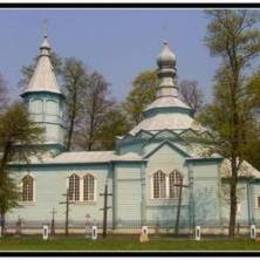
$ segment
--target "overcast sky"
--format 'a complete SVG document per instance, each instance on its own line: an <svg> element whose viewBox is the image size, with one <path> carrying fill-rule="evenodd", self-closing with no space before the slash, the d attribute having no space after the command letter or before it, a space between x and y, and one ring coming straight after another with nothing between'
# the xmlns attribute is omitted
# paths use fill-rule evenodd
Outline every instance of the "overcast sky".
<svg viewBox="0 0 260 260"><path fill-rule="evenodd" d="M34 56L38 53L38 49L43 37L43 20L48 19L48 28L50 41L53 48L58 54L64 57L69 57L73 56L84 61L90 69L100 71L111 85L111 93L117 100L123 100L126 96L136 75L143 70L156 68L156 58L162 47L162 41L167 40L177 57L177 71L179 79L197 80L206 96L210 98L212 86L212 79L218 64L218 59L210 57L208 48L204 45L203 41L206 31L208 19L201 9L86 9L1 9L0 14L0 47L0 71L8 83L8 87L12 89L13 96L18 96L17 84L21 76L21 69L23 65L30 64Z"/></svg>

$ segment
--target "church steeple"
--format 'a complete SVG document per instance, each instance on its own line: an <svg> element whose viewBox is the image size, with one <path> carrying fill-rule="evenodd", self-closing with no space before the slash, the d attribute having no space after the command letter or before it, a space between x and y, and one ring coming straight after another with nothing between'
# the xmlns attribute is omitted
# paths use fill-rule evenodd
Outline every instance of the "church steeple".
<svg viewBox="0 0 260 260"><path fill-rule="evenodd" d="M176 57L169 47L167 42L165 40L163 48L157 59L158 71L158 77L160 81L158 88L157 95L157 97L172 96L178 97L178 93L175 82L176 70Z"/></svg>
<svg viewBox="0 0 260 260"><path fill-rule="evenodd" d="M157 96L155 100L145 108L144 113L144 120L142 121L135 127L130 131L130 134L134 135L141 130L143 130L155 132L167 129L176 130L181 130L191 128L193 127L192 109L187 105L179 98L178 91L176 84L176 56L171 50L167 42L164 42L162 50L157 59L159 84L157 92Z"/></svg>
<svg viewBox="0 0 260 260"><path fill-rule="evenodd" d="M45 130L44 140L44 144L35 144L46 147L51 153L56 154L64 149L64 139L63 116L64 96L61 92L51 62L51 47L46 33L40 48L40 53L32 77L29 82L24 91L21 95L28 108L32 120Z"/></svg>
<svg viewBox="0 0 260 260"><path fill-rule="evenodd" d="M60 88L57 82L56 78L51 61L50 57L51 53L51 47L48 38L47 34L45 34L44 37L43 41L40 47L40 54L32 77L29 83L25 89L23 94L29 92L45 91L50 92L61 94Z"/></svg>

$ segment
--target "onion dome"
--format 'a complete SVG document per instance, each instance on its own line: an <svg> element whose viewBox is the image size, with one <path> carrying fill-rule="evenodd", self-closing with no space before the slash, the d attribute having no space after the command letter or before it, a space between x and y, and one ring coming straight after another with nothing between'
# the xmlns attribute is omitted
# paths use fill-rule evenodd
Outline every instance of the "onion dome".
<svg viewBox="0 0 260 260"><path fill-rule="evenodd" d="M47 55L51 55L50 54L51 47L50 44L48 40L48 37L45 33L44 38L44 39L40 47L41 52L41 56L42 54L45 55L43 54Z"/></svg>
<svg viewBox="0 0 260 260"><path fill-rule="evenodd" d="M166 67L175 67L176 63L176 57L174 53L173 53L169 47L167 42L165 40L164 42L164 46L162 50L157 59L157 63L159 68Z"/></svg>

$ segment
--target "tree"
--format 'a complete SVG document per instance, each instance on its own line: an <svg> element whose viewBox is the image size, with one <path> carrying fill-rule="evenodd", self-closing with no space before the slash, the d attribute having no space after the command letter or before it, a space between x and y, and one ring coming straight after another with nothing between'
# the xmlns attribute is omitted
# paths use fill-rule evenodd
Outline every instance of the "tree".
<svg viewBox="0 0 260 260"><path fill-rule="evenodd" d="M83 110L86 97L87 89L89 87L88 82L88 75L86 71L86 67L83 62L77 59L73 58L65 59L64 66L62 72L62 79L63 83L62 85L66 99L65 104L66 102L66 111L65 115L66 115L65 121L67 126L67 136L66 149L68 152L71 148L73 141L74 134L83 114Z"/></svg>
<svg viewBox="0 0 260 260"><path fill-rule="evenodd" d="M29 114L25 106L20 103L13 103L7 108L6 112L0 115L0 146L2 154L0 161L0 210L2 231L4 231L5 223L5 214L11 209L19 205L19 191L15 182L10 173L9 164L12 161L22 161L29 162L31 155L35 154L35 150L33 144L42 142L43 141L42 137L43 129L39 127L31 121Z"/></svg>
<svg viewBox="0 0 260 260"><path fill-rule="evenodd" d="M250 77L248 81L248 85L249 91L252 96L252 101L251 101L253 106L255 106L255 109L258 110L259 110L260 106L260 71L258 70Z"/></svg>
<svg viewBox="0 0 260 260"><path fill-rule="evenodd" d="M180 91L182 101L184 102L192 108L194 114L195 114L202 108L203 102L203 94L201 90L198 85L198 82L193 80L193 81L186 80L182 80L179 85L179 93Z"/></svg>
<svg viewBox="0 0 260 260"><path fill-rule="evenodd" d="M77 144L81 149L85 149L89 151L101 148L100 147L100 140L98 139L98 135L100 128L105 120L107 114L114 103L109 97L108 84L102 75L97 72L94 72L89 75L88 80L89 87L84 90L86 91L84 104L83 111L83 116L80 123L79 130L77 133Z"/></svg>
<svg viewBox="0 0 260 260"><path fill-rule="evenodd" d="M205 39L205 43L209 48L212 56L216 56L220 57L222 63L215 77L215 99L212 105L208 106L204 113L204 122L218 133L218 137L219 145L216 144L221 154L230 159L231 165L230 190L230 207L229 236L234 238L235 232L237 204L237 187L239 167L244 159L244 147L250 137L250 125L253 123L250 116L250 108L247 101L244 78L246 69L253 59L259 54L260 46L260 32L255 26L259 18L257 14L246 10L211 10L206 12L210 18Z"/></svg>
<svg viewBox="0 0 260 260"><path fill-rule="evenodd" d="M246 150L246 160L259 170L260 170L260 75L258 70L249 77L248 82L248 88L250 99L249 103L252 108L252 116L256 121L256 123L252 126L251 133L252 131L252 136Z"/></svg>
<svg viewBox="0 0 260 260"><path fill-rule="evenodd" d="M8 93L7 89L6 82L4 79L4 78L0 72L0 114L4 112L8 104Z"/></svg>
<svg viewBox="0 0 260 260"><path fill-rule="evenodd" d="M127 112L128 116L129 114L130 121L133 125L138 124L143 118L143 112L144 108L154 100L156 96L156 94L158 82L156 71L151 70L147 70L147 71L142 72L137 76L133 82L133 86L129 94L126 99L126 102L124 103L124 107Z"/></svg>
<svg viewBox="0 0 260 260"><path fill-rule="evenodd" d="M124 115L123 111L118 106L114 106L108 111L102 124L97 135L97 139L98 139L100 143L101 149L110 150L114 149L117 136L121 136L126 134L130 128L130 126L127 120L126 119L126 115Z"/></svg>

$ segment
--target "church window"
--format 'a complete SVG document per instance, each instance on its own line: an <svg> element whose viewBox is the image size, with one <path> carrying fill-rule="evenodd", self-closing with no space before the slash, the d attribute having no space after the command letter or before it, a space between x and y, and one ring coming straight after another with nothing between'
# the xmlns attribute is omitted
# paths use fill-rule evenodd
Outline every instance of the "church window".
<svg viewBox="0 0 260 260"><path fill-rule="evenodd" d="M46 103L46 110L47 114L54 115L56 115L58 110L58 106L57 102L56 102L52 100L48 100Z"/></svg>
<svg viewBox="0 0 260 260"><path fill-rule="evenodd" d="M83 188L84 186L83 192L84 190L83 197L84 201L93 201L95 197L95 177L90 174L88 174L84 176L83 181Z"/></svg>
<svg viewBox="0 0 260 260"><path fill-rule="evenodd" d="M80 199L80 179L78 175L74 174L69 177L69 200L72 201L79 201Z"/></svg>
<svg viewBox="0 0 260 260"><path fill-rule="evenodd" d="M41 99L35 99L31 101L30 110L30 112L35 114L39 114L43 112L43 103Z"/></svg>
<svg viewBox="0 0 260 260"><path fill-rule="evenodd" d="M166 175L161 171L157 171L153 176L153 198L165 198L166 196Z"/></svg>
<svg viewBox="0 0 260 260"><path fill-rule="evenodd" d="M177 171L173 171L169 176L169 197L172 198L177 198L179 193L180 188L174 185L180 185L181 183L181 178L182 178L181 174Z"/></svg>
<svg viewBox="0 0 260 260"><path fill-rule="evenodd" d="M33 177L32 177L28 175L26 176L22 179L22 201L33 201L33 199L34 181Z"/></svg>

